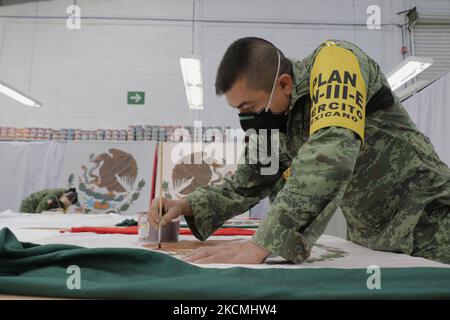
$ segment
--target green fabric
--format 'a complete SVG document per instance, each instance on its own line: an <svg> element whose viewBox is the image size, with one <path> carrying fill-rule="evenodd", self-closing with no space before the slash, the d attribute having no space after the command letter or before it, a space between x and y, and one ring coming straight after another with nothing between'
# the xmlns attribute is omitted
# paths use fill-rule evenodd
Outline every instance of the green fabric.
<svg viewBox="0 0 450 320"><path fill-rule="evenodd" d="M161 299L314 299L343 298L347 299L388 298L450 298L450 269L427 268L381 269L381 290L368 290L366 284L369 276L364 269L253 269L241 268L219 269L207 269L194 266L164 254L141 249L103 248L88 249L76 246L55 244L47 245L39 245L19 242L9 229L4 228L0 230L0 293L6 294L60 297L142 299L146 298ZM69 290L66 285L67 279L72 275L65 272L70 265L79 265L81 272L81 290Z"/></svg>
<svg viewBox="0 0 450 320"><path fill-rule="evenodd" d="M116 224L115 226L137 226L138 224L138 222L133 219L126 219L121 222Z"/></svg>

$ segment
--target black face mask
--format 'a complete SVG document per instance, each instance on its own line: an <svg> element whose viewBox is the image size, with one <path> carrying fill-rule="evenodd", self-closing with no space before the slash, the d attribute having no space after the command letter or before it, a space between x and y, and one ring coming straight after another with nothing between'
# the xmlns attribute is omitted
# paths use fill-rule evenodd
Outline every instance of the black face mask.
<svg viewBox="0 0 450 320"><path fill-rule="evenodd" d="M264 110L258 113L239 113L239 118L242 129L245 131L252 129L256 130L257 132L262 129L272 130L276 129L282 132L286 133L287 129L287 121L288 117L287 113L273 113L269 108L271 104L276 85L276 81L278 77L280 70L280 66L281 60L280 53L277 48L278 63L276 75L273 84L272 89L267 106Z"/></svg>
<svg viewBox="0 0 450 320"><path fill-rule="evenodd" d="M281 132L286 133L287 129L287 123L288 117L287 113L274 113L270 110L266 111L264 110L258 113L239 113L239 118L242 129L245 131L252 129L256 130L257 132L261 129L266 129L268 130L277 129Z"/></svg>

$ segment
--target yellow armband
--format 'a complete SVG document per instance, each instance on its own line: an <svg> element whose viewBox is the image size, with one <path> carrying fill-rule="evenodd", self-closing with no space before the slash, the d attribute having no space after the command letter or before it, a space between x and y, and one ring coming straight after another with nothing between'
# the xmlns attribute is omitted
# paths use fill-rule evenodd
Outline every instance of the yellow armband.
<svg viewBox="0 0 450 320"><path fill-rule="evenodd" d="M317 55L311 70L310 79L310 92L312 103L311 109L310 130L310 135L322 128L333 126L343 127L353 131L364 141L365 112L366 100L366 85L362 76L358 60L354 54L350 51L332 44L321 49Z"/></svg>

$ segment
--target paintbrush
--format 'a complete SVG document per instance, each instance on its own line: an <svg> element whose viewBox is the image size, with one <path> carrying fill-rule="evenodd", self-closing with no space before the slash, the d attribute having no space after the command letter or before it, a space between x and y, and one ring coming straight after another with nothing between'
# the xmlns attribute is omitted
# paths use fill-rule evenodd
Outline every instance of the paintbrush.
<svg viewBox="0 0 450 320"><path fill-rule="evenodd" d="M159 144L159 161L160 165L159 170L160 168L159 181L159 214L158 235L158 249L161 249L161 226L163 209L162 196L162 179L163 169L162 171L163 165L163 144L161 141Z"/></svg>

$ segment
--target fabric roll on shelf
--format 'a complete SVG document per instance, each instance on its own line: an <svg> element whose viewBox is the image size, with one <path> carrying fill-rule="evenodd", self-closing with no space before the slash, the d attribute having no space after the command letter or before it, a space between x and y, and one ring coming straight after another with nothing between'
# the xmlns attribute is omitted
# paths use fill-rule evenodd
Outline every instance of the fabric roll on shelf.
<svg viewBox="0 0 450 320"><path fill-rule="evenodd" d="M33 140L78 141L83 140L106 141L138 141L149 140L167 142L165 141L176 142L229 142L235 138L231 137L229 131L230 127L223 128L219 126L196 127L176 125L169 126L147 125L130 125L125 129L105 129L101 128L93 130L84 130L77 128L61 128L57 129L51 128L27 127L22 128L10 127L0 127L0 140L22 140L29 141Z"/></svg>

